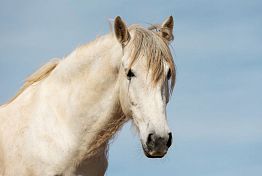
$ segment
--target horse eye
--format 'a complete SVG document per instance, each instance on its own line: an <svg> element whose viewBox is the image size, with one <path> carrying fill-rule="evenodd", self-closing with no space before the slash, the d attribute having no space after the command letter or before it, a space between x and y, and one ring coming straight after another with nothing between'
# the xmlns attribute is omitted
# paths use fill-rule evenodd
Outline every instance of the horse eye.
<svg viewBox="0 0 262 176"><path fill-rule="evenodd" d="M167 75L167 79L169 80L171 76L171 70L169 68Z"/></svg>
<svg viewBox="0 0 262 176"><path fill-rule="evenodd" d="M131 69L130 69L127 74L128 79L131 80L131 78L135 76L135 75Z"/></svg>

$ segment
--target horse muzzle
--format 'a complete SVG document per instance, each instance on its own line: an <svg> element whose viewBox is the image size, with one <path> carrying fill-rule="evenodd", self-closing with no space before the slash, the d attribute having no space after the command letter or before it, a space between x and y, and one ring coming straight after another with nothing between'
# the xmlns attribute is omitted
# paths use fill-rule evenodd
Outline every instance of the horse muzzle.
<svg viewBox="0 0 262 176"><path fill-rule="evenodd" d="M168 133L168 135L164 137L158 136L158 135L154 133L150 133L147 138L146 144L142 146L145 154L148 158L160 158L164 157L172 143L172 133Z"/></svg>

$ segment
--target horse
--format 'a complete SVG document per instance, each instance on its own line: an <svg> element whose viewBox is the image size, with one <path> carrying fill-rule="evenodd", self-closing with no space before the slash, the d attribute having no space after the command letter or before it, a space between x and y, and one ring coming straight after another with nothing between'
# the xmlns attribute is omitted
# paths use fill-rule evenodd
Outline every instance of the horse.
<svg viewBox="0 0 262 176"><path fill-rule="evenodd" d="M109 33L99 37L90 43L80 46L63 59L55 58L28 77L16 96L6 103L0 106L0 176L74 176L78 175L87 176L101 176L105 174L108 164L107 155L109 141L121 128L128 120L132 121L138 132L144 153L148 158L162 158L167 152L172 143L172 133L168 126L166 108L168 102L174 88L176 75L175 65L169 46L173 38L174 21L172 16L168 17L162 24L147 28L136 24L128 26L118 15L113 22L114 29Z"/></svg>

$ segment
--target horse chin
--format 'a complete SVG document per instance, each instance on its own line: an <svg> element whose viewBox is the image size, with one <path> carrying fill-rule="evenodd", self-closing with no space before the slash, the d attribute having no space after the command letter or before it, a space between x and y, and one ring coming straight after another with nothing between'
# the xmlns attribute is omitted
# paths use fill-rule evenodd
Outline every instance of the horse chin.
<svg viewBox="0 0 262 176"><path fill-rule="evenodd" d="M148 150L147 148L143 146L143 150L146 157L151 158L163 158L165 156L166 152L162 152L152 151Z"/></svg>

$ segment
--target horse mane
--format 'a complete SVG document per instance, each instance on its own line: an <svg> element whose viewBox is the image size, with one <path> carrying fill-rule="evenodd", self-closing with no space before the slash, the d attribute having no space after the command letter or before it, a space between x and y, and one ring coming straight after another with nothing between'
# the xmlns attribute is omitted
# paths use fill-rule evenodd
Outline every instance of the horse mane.
<svg viewBox="0 0 262 176"><path fill-rule="evenodd" d="M102 146L107 145L108 147L108 140L113 138L116 134L122 127L123 125L129 118L123 113L122 108L120 104L120 102L119 102L115 104L115 109L113 113L113 114L110 115L114 118L108 122L104 128L99 131L96 131L97 135L95 139L91 142L85 154L85 158L87 158L93 156L98 152L97 149L98 149Z"/></svg>
<svg viewBox="0 0 262 176"><path fill-rule="evenodd" d="M169 41L168 41L160 35L159 31L154 29L157 28L154 26L147 29L142 27L138 25L133 25L129 27L130 31L134 30L135 32L133 39L131 39L131 63L129 66L130 69L132 66L139 57L140 56L146 56L147 60L147 64L148 70L152 71L152 77L153 85L156 85L157 82L162 80L162 81L166 79L166 77L164 73L164 61L167 63L170 69L171 78L170 87L170 92L171 94L175 85L176 75L176 71L175 66L171 52L168 45L169 45Z"/></svg>
<svg viewBox="0 0 262 176"><path fill-rule="evenodd" d="M28 77L22 86L17 93L12 99L7 102L7 104L10 104L12 102L20 95L29 87L33 84L40 81L49 76L52 71L56 68L59 62L58 58L49 62L44 65L34 73Z"/></svg>
<svg viewBox="0 0 262 176"><path fill-rule="evenodd" d="M108 148L110 143L110 139L112 141L118 131L122 128L124 123L128 121L129 119L124 113L121 106L120 101L117 101L112 107L112 112L109 113L111 114L105 114L106 116L109 115L113 118L111 118L107 119L107 121L102 129L98 130L96 130L96 126L86 132L89 134L92 133L96 136L90 141L91 142L87 145L82 146L84 150L80 150L77 157L72 161L73 164L78 167L80 165L81 161L85 160L94 156L99 152L101 152L101 150L105 149L105 154L107 157Z"/></svg>

